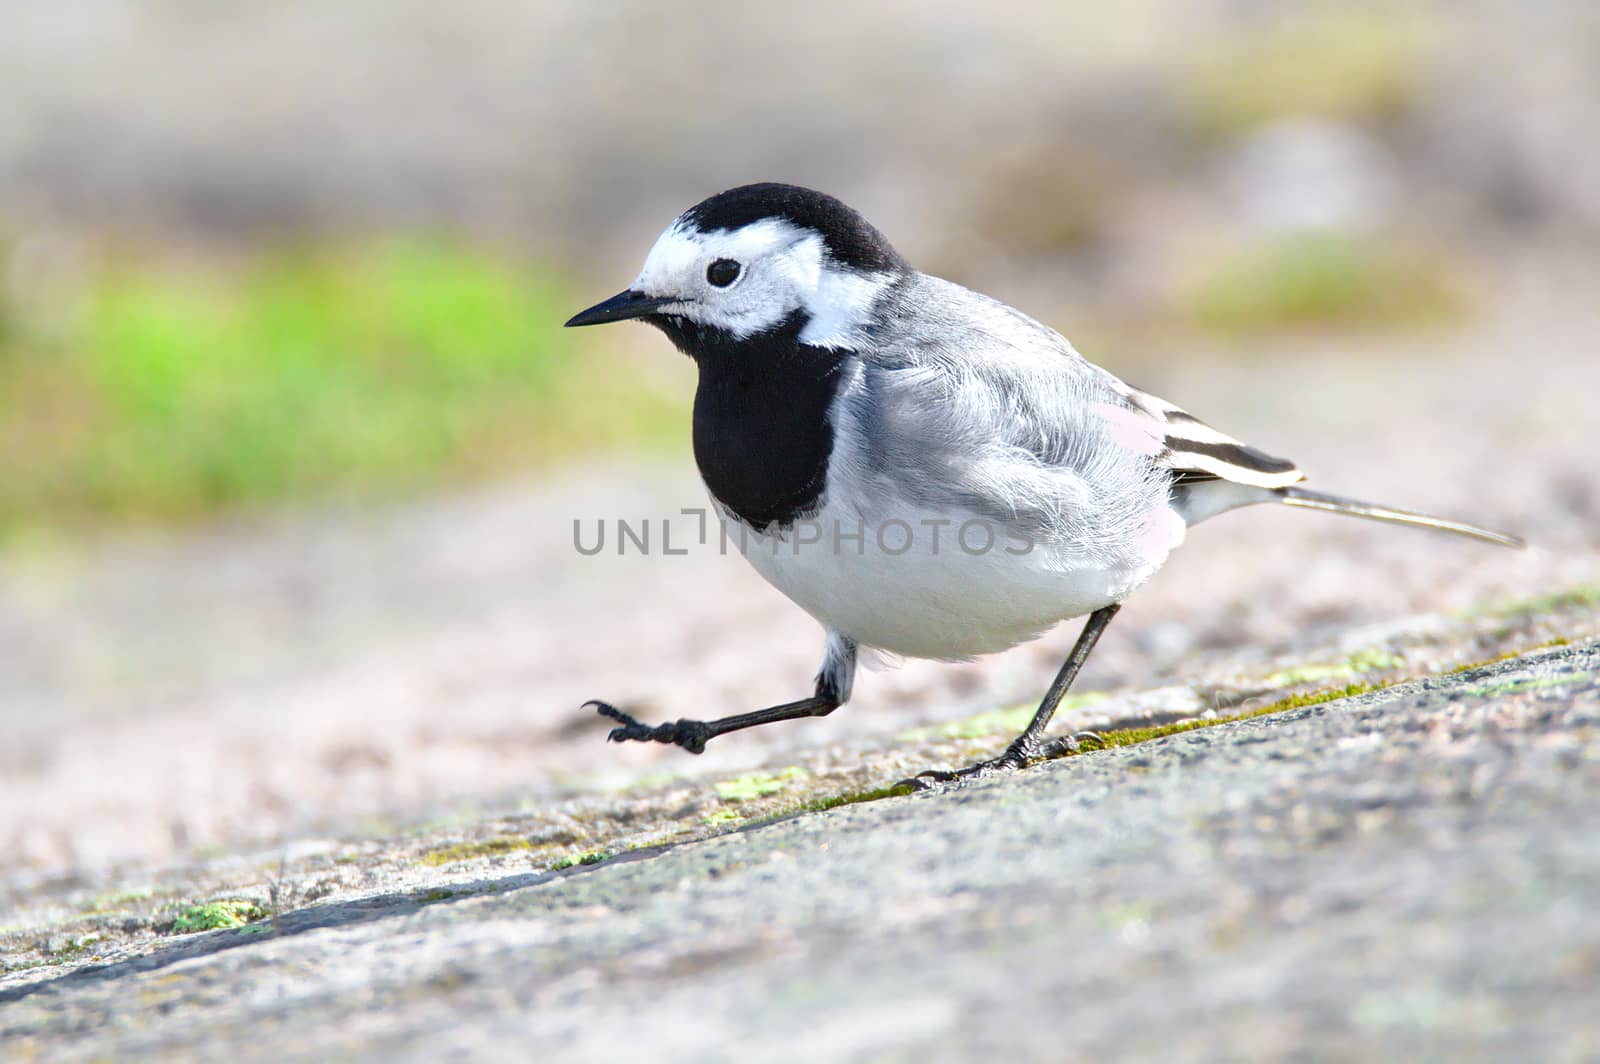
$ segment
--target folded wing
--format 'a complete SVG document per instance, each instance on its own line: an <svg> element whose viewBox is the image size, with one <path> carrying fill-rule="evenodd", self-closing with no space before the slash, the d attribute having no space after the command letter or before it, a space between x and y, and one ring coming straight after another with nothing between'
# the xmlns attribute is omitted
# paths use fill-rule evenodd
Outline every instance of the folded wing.
<svg viewBox="0 0 1600 1064"><path fill-rule="evenodd" d="M1180 408L1157 397L1128 387L1124 397L1134 414L1150 419L1149 433L1160 442L1160 448L1154 457L1158 464L1172 471L1175 483L1186 484L1217 480L1266 489L1282 488L1305 479L1304 473L1291 461L1270 455L1222 433Z"/></svg>

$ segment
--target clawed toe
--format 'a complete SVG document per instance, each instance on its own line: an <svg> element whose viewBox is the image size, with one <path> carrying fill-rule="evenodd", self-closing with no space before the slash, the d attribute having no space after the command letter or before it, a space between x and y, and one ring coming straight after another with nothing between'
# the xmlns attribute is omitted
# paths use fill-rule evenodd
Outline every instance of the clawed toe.
<svg viewBox="0 0 1600 1064"><path fill-rule="evenodd" d="M605 717L627 723L638 723L632 717L610 704L601 700L588 700L580 708L594 707L599 715Z"/></svg>
<svg viewBox="0 0 1600 1064"><path fill-rule="evenodd" d="M611 729L607 739L612 742L639 741L649 741L652 737L652 729L610 704L599 700L592 700L585 703L583 708L594 707L599 715L619 722L621 726Z"/></svg>
<svg viewBox="0 0 1600 1064"><path fill-rule="evenodd" d="M928 770L909 778L899 781L894 787L899 788L908 788L913 792L918 792L932 790L939 784L952 782L958 778L958 773L945 770Z"/></svg>
<svg viewBox="0 0 1600 1064"><path fill-rule="evenodd" d="M1084 752L1086 749L1103 750L1107 748L1107 743L1100 734L1090 731L1083 731L1071 735L1053 739L1046 743L1042 752L1042 759L1049 760L1072 754Z"/></svg>
<svg viewBox="0 0 1600 1064"><path fill-rule="evenodd" d="M614 742L658 742L677 745L691 753L702 754L710 734L707 725L700 721L682 720L653 727L644 724L611 704L598 700L591 700L583 706L593 706L599 715L619 722L620 726L612 729L608 734L608 740Z"/></svg>

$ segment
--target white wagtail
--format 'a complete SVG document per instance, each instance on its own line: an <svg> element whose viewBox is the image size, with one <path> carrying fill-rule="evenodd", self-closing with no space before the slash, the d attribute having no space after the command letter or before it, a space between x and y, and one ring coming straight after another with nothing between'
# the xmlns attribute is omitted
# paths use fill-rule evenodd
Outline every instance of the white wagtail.
<svg viewBox="0 0 1600 1064"><path fill-rule="evenodd" d="M765 182L724 191L685 211L661 234L629 289L572 317L569 327L639 318L661 329L699 367L692 430L695 460L720 517L760 574L823 625L827 641L812 697L710 721L683 720L650 727L603 701L589 703L618 723L609 739L666 742L698 754L717 735L776 721L830 714L850 697L858 648L953 661L1006 649L1034 638L1060 620L1088 614L1087 624L1028 726L1000 757L933 780L1011 770L1077 746L1077 736L1045 743L1044 727L1122 601L1155 573L1192 524L1228 510L1258 503L1278 503L1451 532L1514 547L1520 540L1468 524L1305 490L1297 466L1228 437L1178 407L1130 386L1082 357L1063 336L1003 303L916 270L859 214L831 196L791 185Z"/></svg>

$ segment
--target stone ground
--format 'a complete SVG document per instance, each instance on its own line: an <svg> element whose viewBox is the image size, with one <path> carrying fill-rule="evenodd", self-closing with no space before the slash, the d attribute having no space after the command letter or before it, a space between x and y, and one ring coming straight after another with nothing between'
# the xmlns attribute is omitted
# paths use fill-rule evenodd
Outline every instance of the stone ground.
<svg viewBox="0 0 1600 1064"><path fill-rule="evenodd" d="M1549 649L1444 677L1049 763L1020 775L778 818L697 842L636 850L590 866L488 877L463 890L304 906L240 930L210 932L116 961L16 983L0 995L0 1044L9 1056L288 1059L518 1056L544 1048L570 1059L954 1059L1007 1051L1038 1059L1171 1055L1181 1058L1419 1056L1441 1059L1591 1059L1600 1040L1600 923L1593 914L1600 863L1600 642Z"/></svg>

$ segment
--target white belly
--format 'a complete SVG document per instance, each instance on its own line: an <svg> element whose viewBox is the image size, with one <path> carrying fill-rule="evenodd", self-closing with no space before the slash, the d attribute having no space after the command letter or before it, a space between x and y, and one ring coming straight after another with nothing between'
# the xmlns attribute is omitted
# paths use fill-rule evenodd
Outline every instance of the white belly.
<svg viewBox="0 0 1600 1064"><path fill-rule="evenodd" d="M1065 544L1034 543L972 513L892 508L893 517L866 522L862 512L882 512L885 508L829 499L819 514L778 536L762 536L724 515L725 532L762 576L825 626L865 645L905 656L952 660L1000 651L1032 639L1056 623L1120 601L1155 572L1184 535L1184 521L1169 509L1156 516L1149 534L1114 558L1092 557Z"/></svg>

